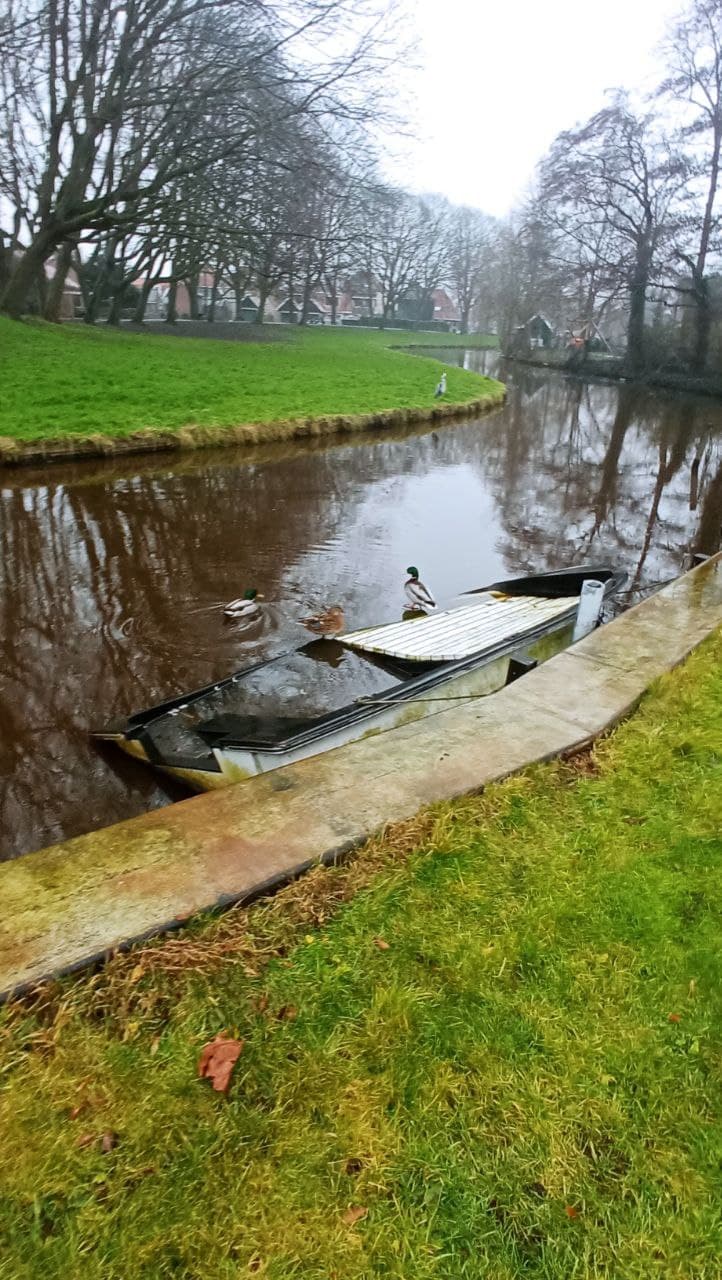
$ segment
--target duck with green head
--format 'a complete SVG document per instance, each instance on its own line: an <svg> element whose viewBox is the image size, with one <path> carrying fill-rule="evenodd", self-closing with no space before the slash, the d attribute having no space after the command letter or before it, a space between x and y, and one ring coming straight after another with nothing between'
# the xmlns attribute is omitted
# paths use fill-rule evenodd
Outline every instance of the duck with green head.
<svg viewBox="0 0 722 1280"><path fill-rule="evenodd" d="M250 620L260 615L261 610L258 601L263 598L256 589L247 589L243 596L230 602L224 609L224 616L231 618L242 618Z"/></svg>
<svg viewBox="0 0 722 1280"><path fill-rule="evenodd" d="M404 585L404 589L409 609L415 612L428 612L436 607L436 602L428 589L419 577L419 569L412 565L407 567L406 571L409 576Z"/></svg>

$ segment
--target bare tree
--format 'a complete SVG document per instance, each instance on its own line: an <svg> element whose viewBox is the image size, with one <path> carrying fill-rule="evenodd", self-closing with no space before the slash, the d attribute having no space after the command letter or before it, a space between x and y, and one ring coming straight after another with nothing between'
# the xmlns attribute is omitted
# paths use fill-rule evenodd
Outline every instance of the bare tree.
<svg viewBox="0 0 722 1280"><path fill-rule="evenodd" d="M493 220L477 209L466 207L458 207L451 210L448 227L448 272L450 282L455 292L461 318L461 329L463 333L468 333L470 317L479 304L484 284L488 287L493 247L498 232Z"/></svg>
<svg viewBox="0 0 722 1280"><path fill-rule="evenodd" d="M541 199L547 209L554 208L554 222L572 236L600 239L606 255L605 270L619 289L623 289L628 302L627 359L631 370L637 372L644 366L644 338L646 301L653 272L663 250L668 249L673 226L674 204L688 177L684 162L662 145L653 116L635 114L625 94L617 92L609 105L579 128L560 134L541 166Z"/></svg>
<svg viewBox="0 0 722 1280"><path fill-rule="evenodd" d="M679 248L679 256L691 273L691 294L695 312L695 336L691 362L694 372L703 373L708 358L712 313L707 267L716 220L715 209L718 195L722 146L722 0L694 0L692 7L670 32L664 46L669 74L660 87L659 93L675 106L681 102L688 107L687 117L679 131L681 144L693 143L691 158L692 176L701 193L699 205L686 220L686 228L695 241L691 251Z"/></svg>

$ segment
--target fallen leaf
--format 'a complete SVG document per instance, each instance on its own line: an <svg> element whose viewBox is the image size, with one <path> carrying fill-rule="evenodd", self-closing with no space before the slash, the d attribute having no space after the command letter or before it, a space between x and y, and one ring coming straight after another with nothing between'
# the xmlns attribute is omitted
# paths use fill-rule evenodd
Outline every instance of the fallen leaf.
<svg viewBox="0 0 722 1280"><path fill-rule="evenodd" d="M219 1035L204 1046L198 1065L198 1077L210 1079L214 1090L220 1092L227 1093L229 1088L234 1066L243 1049L244 1041L232 1039Z"/></svg>
<svg viewBox="0 0 722 1280"><path fill-rule="evenodd" d="M359 1174L363 1168L363 1161L357 1157L351 1157L346 1160L344 1171L347 1175L352 1176Z"/></svg>
<svg viewBox="0 0 722 1280"><path fill-rule="evenodd" d="M279 1020L294 1021L298 1014L298 1010L296 1006L292 1005L285 1005L280 1007L276 1015Z"/></svg>
<svg viewBox="0 0 722 1280"><path fill-rule="evenodd" d="M565 1213L569 1219L576 1219L579 1215L579 1211L575 1207L570 1205L565 1205Z"/></svg>
<svg viewBox="0 0 722 1280"><path fill-rule="evenodd" d="M69 1118L72 1122L77 1119L83 1109L83 1104L79 1104L72 1107L69 1113Z"/></svg>
<svg viewBox="0 0 722 1280"><path fill-rule="evenodd" d="M107 1131L102 1135L101 1146L102 1154L108 1154L118 1145L119 1139L118 1134L112 1131Z"/></svg>
<svg viewBox="0 0 722 1280"><path fill-rule="evenodd" d="M344 1224L352 1226L368 1216L368 1207L352 1206L346 1210L342 1216L342 1220Z"/></svg>
<svg viewBox="0 0 722 1280"><path fill-rule="evenodd" d="M670 1013L668 1016L668 1022L675 1024L680 1023L681 1019L681 1015L677 1013Z"/></svg>
<svg viewBox="0 0 722 1280"><path fill-rule="evenodd" d="M268 994L264 992L259 997L256 1003L256 1009L258 1013L263 1013L267 1010L269 1002Z"/></svg>
<svg viewBox="0 0 722 1280"><path fill-rule="evenodd" d="M97 1136L91 1133L86 1133L79 1137L76 1142L76 1146L81 1149L88 1147L94 1143Z"/></svg>
<svg viewBox="0 0 722 1280"><path fill-rule="evenodd" d="M141 964L137 964L132 971L129 980L130 984L135 984L137 982L144 976L145 970L144 966Z"/></svg>
<svg viewBox="0 0 722 1280"><path fill-rule="evenodd" d="M385 951L390 949L390 945L387 941L380 937L376 937L373 941L375 946L381 951Z"/></svg>
<svg viewBox="0 0 722 1280"><path fill-rule="evenodd" d="M160 1046L161 1040L161 1036L155 1036L152 1041L150 1047L150 1055L154 1057L157 1053Z"/></svg>

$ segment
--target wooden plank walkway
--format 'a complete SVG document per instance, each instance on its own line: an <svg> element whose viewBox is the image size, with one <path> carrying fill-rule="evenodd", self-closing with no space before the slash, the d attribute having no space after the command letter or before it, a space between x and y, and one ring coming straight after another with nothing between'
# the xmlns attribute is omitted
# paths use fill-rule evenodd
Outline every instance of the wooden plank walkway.
<svg viewBox="0 0 722 1280"><path fill-rule="evenodd" d="M251 898L296 875L320 859L331 859L385 824L412 815L425 804L469 792L532 763L582 745L630 712L652 680L679 662L722 623L722 555L712 559L512 685L487 698L341 748L215 793L209 793L0 865L0 993L6 995L48 976L76 969L124 943L164 930L201 909Z"/></svg>

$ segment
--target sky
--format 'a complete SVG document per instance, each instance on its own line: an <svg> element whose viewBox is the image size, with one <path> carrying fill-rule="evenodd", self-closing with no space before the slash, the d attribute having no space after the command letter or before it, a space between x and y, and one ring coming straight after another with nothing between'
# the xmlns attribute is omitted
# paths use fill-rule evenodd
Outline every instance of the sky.
<svg viewBox="0 0 722 1280"><path fill-rule="evenodd" d="M651 88L661 76L655 48L668 22L684 7L683 0L607 0L593 6L581 0L412 0L407 33L418 40L417 70L403 73L416 140L397 141L385 165L387 178L417 193L440 192L453 202L475 206L501 217L522 197L536 165L558 133L590 117L603 103L607 87Z"/></svg>

